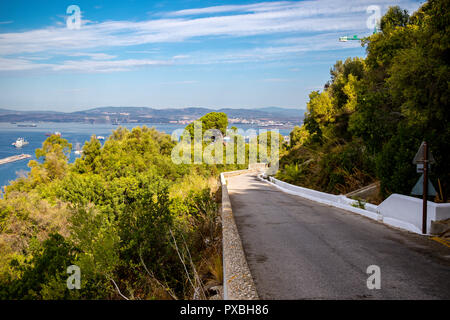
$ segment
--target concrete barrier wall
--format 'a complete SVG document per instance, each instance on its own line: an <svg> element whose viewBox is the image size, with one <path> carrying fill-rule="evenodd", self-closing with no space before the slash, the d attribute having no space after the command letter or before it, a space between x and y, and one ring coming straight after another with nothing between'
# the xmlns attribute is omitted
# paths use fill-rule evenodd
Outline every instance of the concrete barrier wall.
<svg viewBox="0 0 450 320"><path fill-rule="evenodd" d="M369 204L365 204L365 209L363 209L353 206L357 201L345 197L341 195L335 195L322 192L286 183L275 178L269 176L269 181L262 179L261 174L259 177L260 179L269 183L283 191L291 194L299 196L324 204L336 207L362 215L375 220L381 220L375 206Z"/></svg>
<svg viewBox="0 0 450 320"><path fill-rule="evenodd" d="M258 300L259 298L245 256L242 244L235 221L229 196L225 177L229 177L250 172L253 170L240 170L238 171L223 173L220 176L222 192L222 203L221 207L222 227L223 261L223 274L224 300Z"/></svg>
<svg viewBox="0 0 450 320"><path fill-rule="evenodd" d="M326 193L306 188L298 186L293 185L271 177L268 179L273 183L286 189L294 192L298 194L298 195L302 195L316 198L333 202L339 202L339 196Z"/></svg>
<svg viewBox="0 0 450 320"><path fill-rule="evenodd" d="M407 230L415 233L422 234L422 200L417 198L396 194L390 196L378 206L366 203L363 209L352 206L358 202L343 195L334 195L310 189L289 184L269 176L269 181L263 179L260 174L260 179L275 186L284 192L299 196L324 204L333 206L366 216L366 217L383 222L389 225ZM443 204L435 203L428 201L427 214L427 233L430 233L431 221L445 220L450 218L450 203Z"/></svg>
<svg viewBox="0 0 450 320"><path fill-rule="evenodd" d="M298 195L306 197L312 197L316 199L321 200L327 201L331 203L339 203L345 205L352 206L358 202L353 199L351 199L343 195L335 195L306 188L294 185L284 182L270 176L270 181L275 184L293 192ZM365 210L375 213L377 213L377 206L369 203L365 203Z"/></svg>
<svg viewBox="0 0 450 320"><path fill-rule="evenodd" d="M340 203L352 206L352 205L357 204L357 201L353 199L347 197L343 195L339 195L338 198L338 200ZM367 203L365 203L364 206L365 210L375 213L378 213L378 206L373 204Z"/></svg>
<svg viewBox="0 0 450 320"><path fill-rule="evenodd" d="M398 227L418 233L422 233L422 227L423 203L422 199L407 196L398 194L392 194L377 207L383 218L383 222ZM450 218L450 204L440 204L428 201L427 204L427 233L430 233L431 221L444 220Z"/></svg>
<svg viewBox="0 0 450 320"><path fill-rule="evenodd" d="M435 206L435 221L450 219L450 203L446 203L444 204L434 204Z"/></svg>

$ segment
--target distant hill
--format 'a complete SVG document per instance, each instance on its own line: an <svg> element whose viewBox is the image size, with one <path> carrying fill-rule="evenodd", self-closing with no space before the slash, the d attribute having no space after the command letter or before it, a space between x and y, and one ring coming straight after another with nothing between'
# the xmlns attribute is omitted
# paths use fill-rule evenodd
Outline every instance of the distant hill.
<svg viewBox="0 0 450 320"><path fill-rule="evenodd" d="M298 117L300 115L302 118L305 111L304 109L297 109L274 107L267 107L263 108L260 108L256 109L256 110L272 114L276 114L290 116Z"/></svg>
<svg viewBox="0 0 450 320"><path fill-rule="evenodd" d="M134 107L130 106L116 107L107 106L105 107L99 107L81 111L71 112L41 111L18 111L6 109L0 109L0 122L37 122L41 121L64 122L116 123L127 123L131 122L140 123L168 123L171 121L188 120L186 121L194 120L210 112L223 112L227 114L229 118L246 120L247 121L262 120L266 121L270 120L282 122L288 124L298 124L303 118L304 110L300 109L291 109L276 107L271 107L251 109L237 108L224 108L217 110L201 107L156 109L148 107Z"/></svg>

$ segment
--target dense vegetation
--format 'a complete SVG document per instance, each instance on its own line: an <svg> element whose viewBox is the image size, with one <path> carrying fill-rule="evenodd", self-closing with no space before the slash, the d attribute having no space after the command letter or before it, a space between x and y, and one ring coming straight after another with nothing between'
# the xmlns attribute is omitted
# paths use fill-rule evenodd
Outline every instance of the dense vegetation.
<svg viewBox="0 0 450 320"><path fill-rule="evenodd" d="M36 152L37 161L30 161L31 172L25 177L19 178L8 187L0 202L0 299L141 299L204 298L208 296L207 288L221 283L221 237L216 198L218 174L221 170L241 169L244 165L173 164L170 153L175 145L170 136L144 126L130 130L120 127L101 145L94 135L84 146L82 156L71 164L67 163L71 145L64 139L55 135L48 138ZM67 290L67 268L71 265L78 265L81 271L81 290ZM227 128L226 116L212 114L205 119L212 117Z"/></svg>
<svg viewBox="0 0 450 320"><path fill-rule="evenodd" d="M220 225L217 220L217 181L219 172L244 168L248 165L249 145L244 148L245 164L174 164L171 157L175 144L168 135L146 127L137 127L130 131L120 126L103 145L94 137L84 145L82 157L71 164L67 160L72 147L66 140L54 135L48 138L36 152L37 161L30 161L30 173L9 185L0 203L0 299L158 299L206 297L208 286L222 283ZM380 179L382 198L393 192L408 194L419 177L411 161L422 140L428 141L437 163L432 168L431 180L443 188L438 200L446 201L450 195L450 133L448 103L450 96L450 0L436 0L425 3L413 16L397 7L391 7L381 21L381 31L364 40L367 50L367 58L350 58L336 63L331 70L331 78L322 91L311 92L304 124L291 132L291 147L287 151L280 145L281 161L277 176L285 181L333 193L346 193ZM224 113L211 113L201 118L204 132L208 129L218 129L224 134L228 124ZM68 290L66 284L68 265L78 265L81 270L81 290ZM270 136L258 136L257 143L265 143ZM193 135L193 125L186 127ZM202 144L209 148L211 140Z"/></svg>
<svg viewBox="0 0 450 320"><path fill-rule="evenodd" d="M450 195L450 113L448 108L450 90L450 0L433 0L426 3L411 16L399 7L391 7L381 20L381 31L363 40L367 53L367 58L349 58L344 62L338 61L331 70L331 78L322 92L316 91L311 92L303 125L294 129L291 134L291 149L282 157L278 177L288 182L334 193L347 193L379 179L381 186L380 199L392 193L409 194L419 176L416 172L412 160L422 141L427 141L437 163L431 167L431 180L438 190L438 201L446 201Z"/></svg>

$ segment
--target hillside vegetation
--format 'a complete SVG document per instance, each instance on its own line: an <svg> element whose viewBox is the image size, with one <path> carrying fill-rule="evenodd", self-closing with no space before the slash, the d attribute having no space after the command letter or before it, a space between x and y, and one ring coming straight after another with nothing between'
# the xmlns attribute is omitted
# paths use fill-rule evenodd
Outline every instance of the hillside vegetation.
<svg viewBox="0 0 450 320"><path fill-rule="evenodd" d="M446 201L450 195L450 114L449 110L450 88L450 0L436 0L425 3L418 11L411 15L398 7L391 7L381 20L381 31L363 40L362 44L366 46L367 58L349 58L344 61L337 61L330 71L331 78L322 91L311 91L303 126L294 128L291 134L291 148L281 159L277 177L291 183L333 193L347 193L379 179L381 186L381 193L378 201L392 193L409 194L419 177L412 160L422 141L426 140L436 160L431 169L431 180L438 191L437 201Z"/></svg>
<svg viewBox="0 0 450 320"><path fill-rule="evenodd" d="M66 140L54 135L48 138L36 152L37 161L30 161L31 172L8 186L0 202L0 299L153 299L208 298L207 288L222 283L221 251L221 234L216 197L219 171L242 169L245 165L209 165L173 164L170 153L175 145L170 136L144 126L130 130L119 126L103 145L94 137L84 145L82 157L70 165L67 160L72 147ZM81 269L81 290L67 290L67 268L75 264ZM226 116L209 115L226 124Z"/></svg>

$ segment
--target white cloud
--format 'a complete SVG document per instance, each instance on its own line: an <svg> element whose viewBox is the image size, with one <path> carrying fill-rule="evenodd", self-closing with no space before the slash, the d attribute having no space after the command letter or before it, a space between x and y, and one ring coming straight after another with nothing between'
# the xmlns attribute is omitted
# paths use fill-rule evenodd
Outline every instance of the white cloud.
<svg viewBox="0 0 450 320"><path fill-rule="evenodd" d="M112 55L101 53L69 53L68 56L77 57L82 57L84 56L89 57L94 60L108 60L116 58L117 57Z"/></svg>
<svg viewBox="0 0 450 320"><path fill-rule="evenodd" d="M161 50L158 48L154 48L156 49L146 50L129 50L125 51L125 53L138 54L152 54L157 53Z"/></svg>
<svg viewBox="0 0 450 320"><path fill-rule="evenodd" d="M47 64L43 64L35 63L26 59L20 58L4 58L0 57L0 71L18 71L31 70L45 68L51 66Z"/></svg>
<svg viewBox="0 0 450 320"><path fill-rule="evenodd" d="M16 59L18 66L7 66L5 61L12 56L41 53L52 54L56 52L70 57L85 56L92 59L80 61L66 61L53 67L53 70L97 70L120 71L131 67L148 65L152 60L113 60L115 56L99 53L81 53L85 50L102 50L114 47L125 47L157 43L180 42L192 39L226 37L240 37L258 35L285 35L284 39L269 43L269 46L207 57L201 54L196 57L189 57L185 55L176 55L171 59L188 63L210 63L221 58L223 62L234 62L251 59L262 59L314 50L327 50L358 46L358 43L346 43L345 46L336 41L337 32L344 34L368 29L365 20L368 16L365 9L370 5L377 4L385 10L388 5L397 4L410 10L419 7L418 3L405 0L394 2L387 0L337 0L309 1L289 1L265 2L243 5L226 5L170 12L161 18L142 21L120 21L92 22L87 19L80 30L70 30L64 27L51 27L21 32L0 33L0 54L3 58L3 70L22 70L46 67L47 65L35 64L25 59ZM135 52L147 53L154 52L144 50Z"/></svg>
<svg viewBox="0 0 450 320"><path fill-rule="evenodd" d="M297 57L308 52L317 51L324 51L345 49L352 48L356 48L361 46L359 42L343 43L338 41L339 33L330 34L307 37L301 37L295 38L291 37L274 41L271 46L253 48L245 50L241 49L230 50L223 52L199 52L191 53L189 58L182 61L186 64L206 64L229 63L238 63L258 61L279 60L285 60L290 57Z"/></svg>
<svg viewBox="0 0 450 320"><path fill-rule="evenodd" d="M191 57L188 55L177 55L172 57L174 58L172 59L176 59L174 60L179 59L185 59Z"/></svg>
<svg viewBox="0 0 450 320"><path fill-rule="evenodd" d="M217 36L241 36L271 34L287 32L323 32L335 30L352 30L365 28L365 11L368 5L378 2L388 4L389 1L348 0L328 1L315 1L260 3L251 5L241 5L213 7L173 12L176 17L150 20L138 22L126 21L110 21L85 25L79 30L69 30L65 28L56 28L52 27L17 33L0 33L0 54L14 54L22 52L35 52L65 48L69 50L102 47L127 46L163 42L175 42L198 37ZM177 17L188 13L195 13L202 12L206 13L231 11L238 11L233 14L220 16L193 18Z"/></svg>
<svg viewBox="0 0 450 320"><path fill-rule="evenodd" d="M148 66L167 65L171 64L171 62L158 60L132 59L127 59L125 60L112 60L114 61L97 60L65 61L61 64L52 66L52 70L57 71L70 70L68 71L91 72L105 72L126 71L136 67Z"/></svg>
<svg viewBox="0 0 450 320"><path fill-rule="evenodd" d="M27 59L21 58L4 58L0 57L0 71L20 71L40 69L44 69L52 71L70 71L90 73L96 72L106 72L127 71L137 67L171 65L171 61L158 60L136 59L112 60L97 60L93 59L79 60L67 60L58 64L40 63L36 63Z"/></svg>
<svg viewBox="0 0 450 320"><path fill-rule="evenodd" d="M199 15L214 14L218 13L241 12L265 12L269 11L278 10L281 8L285 8L286 9L295 5L293 2L285 1L278 2L265 2L247 5L225 5L217 6L202 8L181 10L173 12L168 13L167 16L180 16Z"/></svg>

